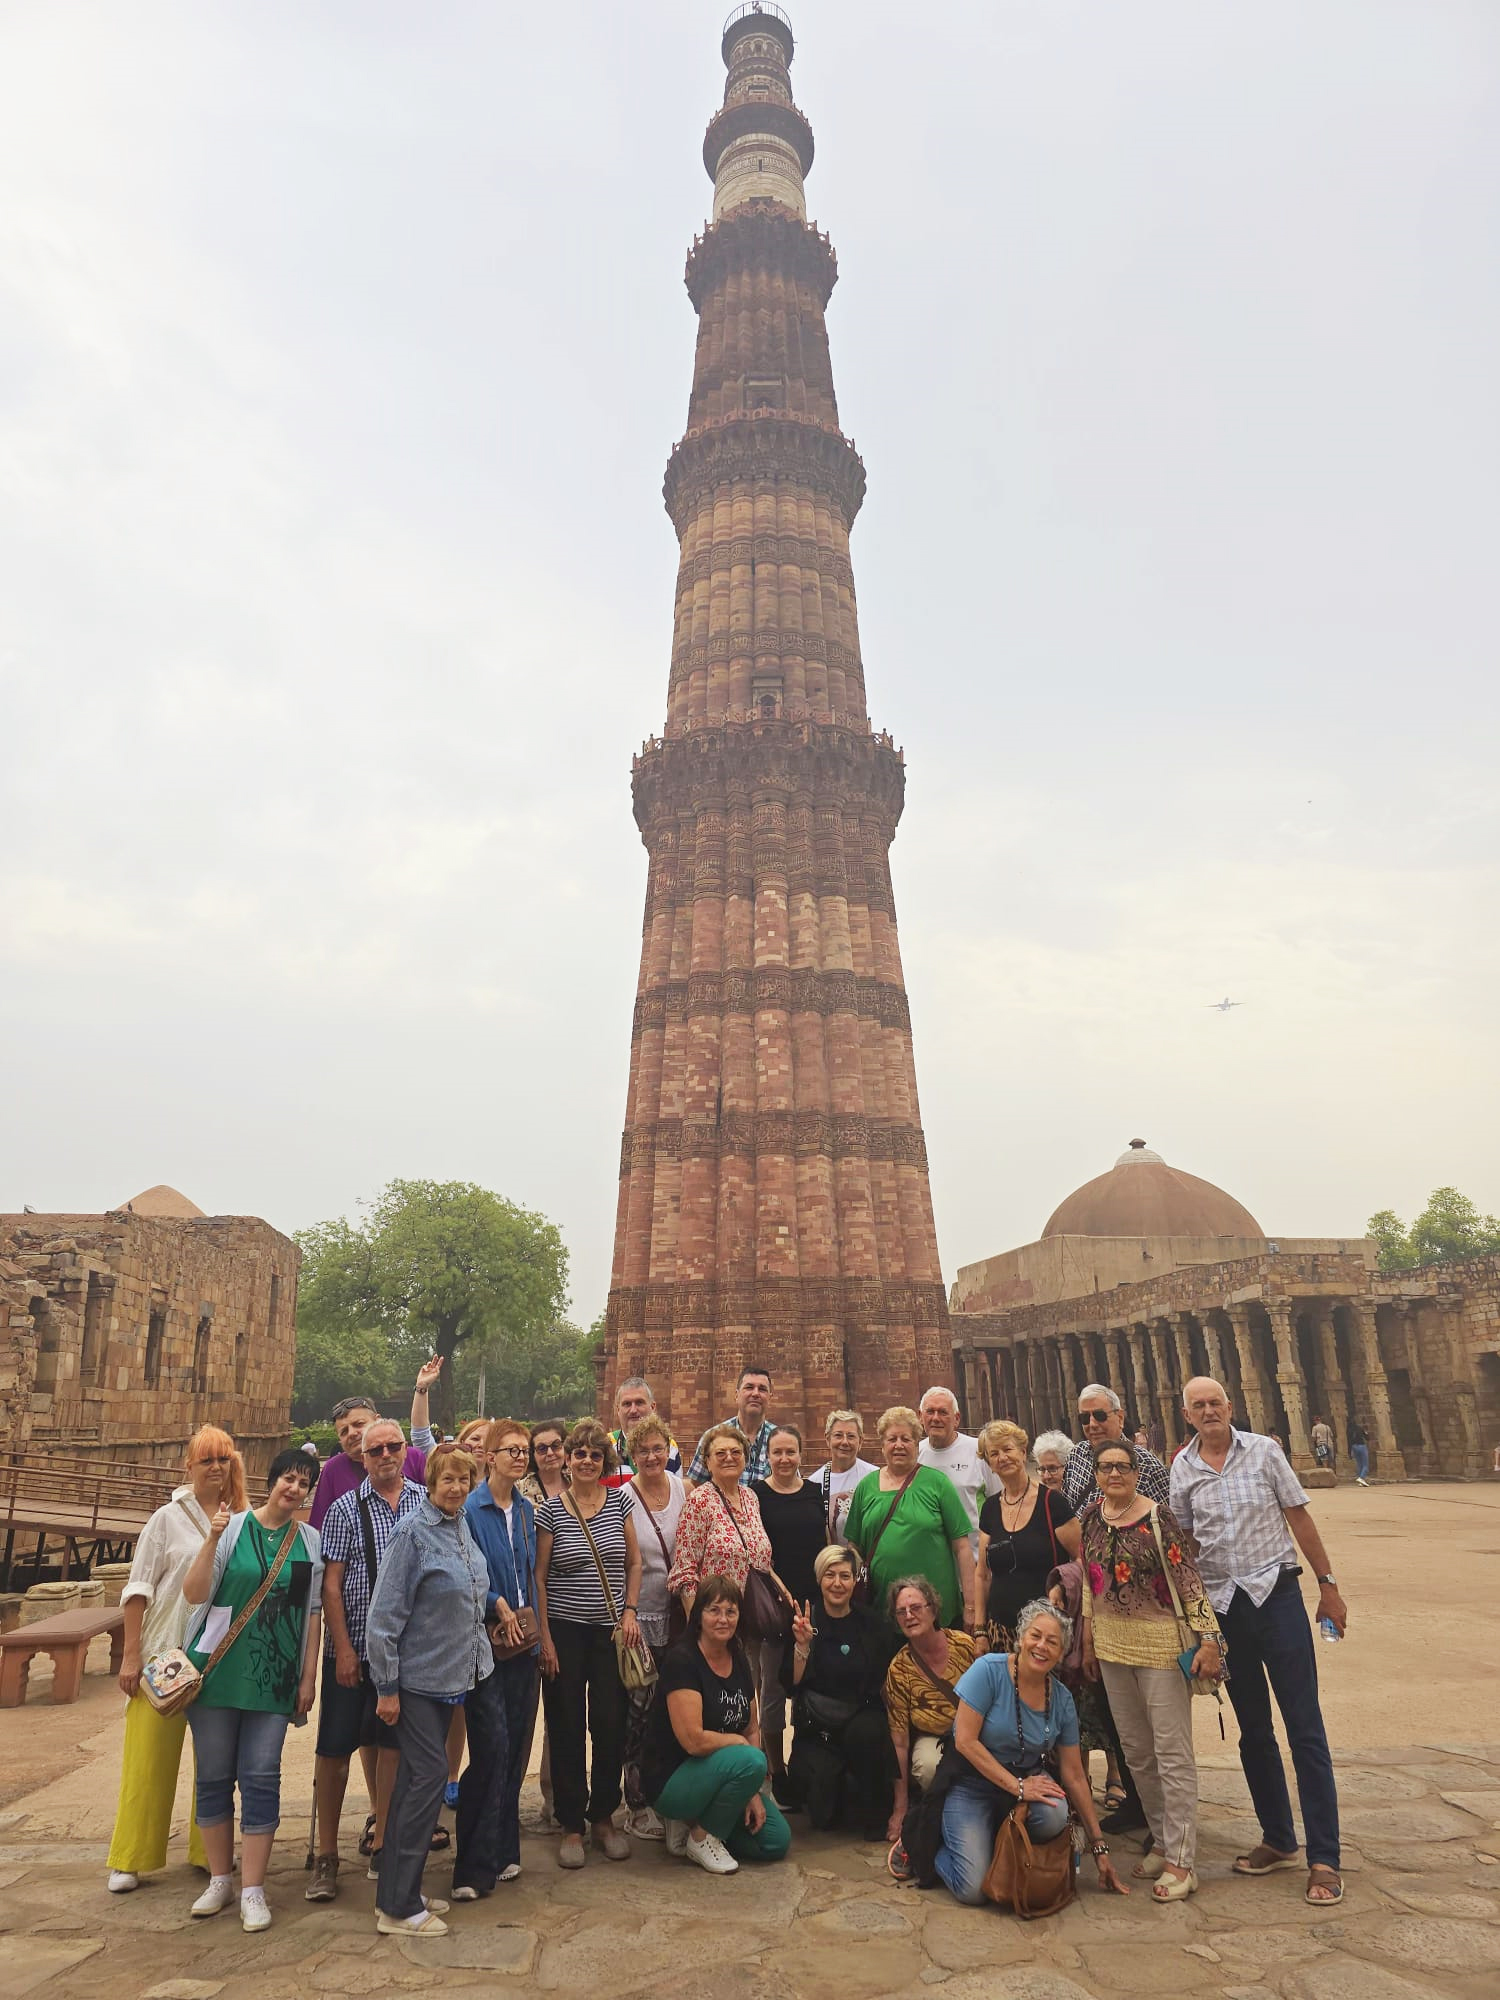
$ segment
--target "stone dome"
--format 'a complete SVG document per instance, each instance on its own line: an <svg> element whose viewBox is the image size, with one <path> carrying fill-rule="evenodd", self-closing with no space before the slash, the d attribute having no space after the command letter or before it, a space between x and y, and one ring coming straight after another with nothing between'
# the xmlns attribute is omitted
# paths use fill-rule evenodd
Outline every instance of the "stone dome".
<svg viewBox="0 0 1500 2000"><path fill-rule="evenodd" d="M1083 1185L1063 1201L1046 1223L1041 1238L1065 1235L1108 1237L1238 1237L1264 1239L1265 1233L1250 1212L1219 1187L1170 1166L1141 1140L1133 1140L1111 1170Z"/></svg>
<svg viewBox="0 0 1500 2000"><path fill-rule="evenodd" d="M205 1212L181 1193L166 1184L158 1184L138 1194L123 1205L139 1216L158 1219L201 1219Z"/></svg>

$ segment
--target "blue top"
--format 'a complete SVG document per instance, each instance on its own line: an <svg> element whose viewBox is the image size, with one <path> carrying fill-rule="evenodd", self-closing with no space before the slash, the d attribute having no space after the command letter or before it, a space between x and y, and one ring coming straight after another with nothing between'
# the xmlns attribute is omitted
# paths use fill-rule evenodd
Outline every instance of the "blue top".
<svg viewBox="0 0 1500 2000"><path fill-rule="evenodd" d="M492 1618L497 1612L497 1598L503 1598L512 1611L535 1603L535 1513L531 1502L514 1486L512 1490L510 1531L507 1536L504 1513L495 1500L487 1481L474 1488L466 1502L465 1515L469 1531L485 1558L490 1578L485 1607Z"/></svg>
<svg viewBox="0 0 1500 2000"><path fill-rule="evenodd" d="M493 1671L493 1654L484 1622L488 1577L486 1561L469 1533L463 1512L450 1519L427 1498L395 1528L381 1562L367 1617L367 1659L379 1696L407 1691L443 1700L458 1700Z"/></svg>
<svg viewBox="0 0 1500 2000"><path fill-rule="evenodd" d="M1072 1696L1055 1675L1051 1678L1051 1696L1046 1716L1024 1702L1018 1702L1008 1654L985 1654L976 1660L955 1683L959 1699L977 1711L981 1717L980 1742L991 1755L1011 1772L1034 1771L1057 1743L1076 1746L1080 1741L1077 1715Z"/></svg>

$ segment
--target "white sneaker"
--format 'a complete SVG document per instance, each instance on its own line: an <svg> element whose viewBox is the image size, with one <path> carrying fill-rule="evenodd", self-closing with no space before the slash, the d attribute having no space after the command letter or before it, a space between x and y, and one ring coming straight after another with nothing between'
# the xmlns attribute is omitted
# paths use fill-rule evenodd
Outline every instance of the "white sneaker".
<svg viewBox="0 0 1500 2000"><path fill-rule="evenodd" d="M452 1901L457 1902L468 1902L480 1900L478 1889L470 1885L457 1885L452 1890Z"/></svg>
<svg viewBox="0 0 1500 2000"><path fill-rule="evenodd" d="M689 1836L684 1846L685 1857L708 1872L721 1875L737 1872L739 1863L713 1834L705 1833L701 1841Z"/></svg>
<svg viewBox="0 0 1500 2000"><path fill-rule="evenodd" d="M1369 1483L1365 1478L1357 1478L1356 1484L1361 1487L1367 1487Z"/></svg>
<svg viewBox="0 0 1500 2000"><path fill-rule="evenodd" d="M435 1938L447 1936L449 1928L442 1918L425 1908L409 1918L399 1919L380 1913L377 1919L377 1933L384 1935Z"/></svg>
<svg viewBox="0 0 1500 2000"><path fill-rule="evenodd" d="M139 1875L133 1872L120 1870L111 1870L108 1877L108 1888L111 1893L125 1893L139 1888Z"/></svg>
<svg viewBox="0 0 1500 2000"><path fill-rule="evenodd" d="M209 1917L220 1913L234 1901L233 1876L211 1877L208 1885L191 1906L190 1914L196 1918Z"/></svg>
<svg viewBox="0 0 1500 2000"><path fill-rule="evenodd" d="M262 1888L243 1889L240 1899L240 1913L242 1929L247 1932L259 1932L271 1927L272 1917Z"/></svg>
<svg viewBox="0 0 1500 2000"><path fill-rule="evenodd" d="M652 1808L646 1806L638 1809L629 1816L626 1830L635 1837L650 1840L661 1840L664 1836L663 1821Z"/></svg>
<svg viewBox="0 0 1500 2000"><path fill-rule="evenodd" d="M516 1862L505 1866L500 1872L498 1879L502 1882L510 1882L519 1878L522 1872L521 1865Z"/></svg>
<svg viewBox="0 0 1500 2000"><path fill-rule="evenodd" d="M689 1823L683 1820L669 1818L663 1821L665 1843L668 1854L680 1857L685 1851L689 1834Z"/></svg>

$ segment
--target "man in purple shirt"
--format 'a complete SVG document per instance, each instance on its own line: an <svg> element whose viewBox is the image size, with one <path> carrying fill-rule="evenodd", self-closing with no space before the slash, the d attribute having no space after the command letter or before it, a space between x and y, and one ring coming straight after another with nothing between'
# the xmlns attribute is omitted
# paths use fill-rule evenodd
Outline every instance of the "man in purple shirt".
<svg viewBox="0 0 1500 2000"><path fill-rule="evenodd" d="M361 1448L365 1426L380 1414L368 1397L350 1396L336 1404L331 1414L340 1448L321 1468L309 1516L309 1525L319 1530L330 1506L343 1495L355 1491L366 1474ZM429 1392L441 1373L442 1361L435 1356L423 1364L416 1379L410 1411L411 1444L404 1456L403 1475L419 1484L424 1483L427 1449L432 1444L428 1406Z"/></svg>

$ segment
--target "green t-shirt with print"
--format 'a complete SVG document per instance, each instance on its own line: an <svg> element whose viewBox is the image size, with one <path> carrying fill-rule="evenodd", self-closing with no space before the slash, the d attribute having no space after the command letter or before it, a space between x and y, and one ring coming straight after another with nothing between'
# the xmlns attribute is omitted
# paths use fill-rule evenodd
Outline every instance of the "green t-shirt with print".
<svg viewBox="0 0 1500 2000"><path fill-rule="evenodd" d="M228 1626L214 1617L215 1610L227 1610L230 1625L261 1587L287 1534L299 1538L272 1587L221 1660L206 1677L198 1701L206 1706L288 1714L295 1712L312 1569L295 1520L277 1532L265 1530L253 1513L248 1514L213 1596L209 1617L199 1638L186 1650L201 1670L214 1649L205 1639Z"/></svg>
<svg viewBox="0 0 1500 2000"><path fill-rule="evenodd" d="M927 1577L939 1592L942 1604L940 1623L947 1628L959 1623L963 1607L953 1544L969 1535L968 1515L954 1486L941 1471L921 1466L904 1494L881 1490L879 1471L869 1473L856 1489L843 1528L844 1538L865 1553L876 1543L874 1562L870 1564L871 1600L884 1614L890 1584L913 1573Z"/></svg>

